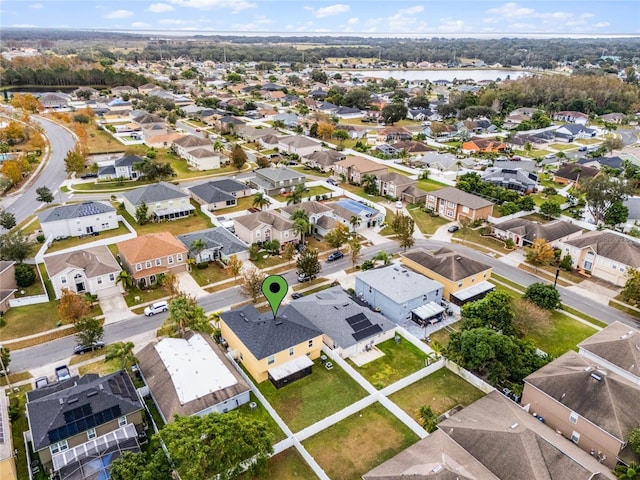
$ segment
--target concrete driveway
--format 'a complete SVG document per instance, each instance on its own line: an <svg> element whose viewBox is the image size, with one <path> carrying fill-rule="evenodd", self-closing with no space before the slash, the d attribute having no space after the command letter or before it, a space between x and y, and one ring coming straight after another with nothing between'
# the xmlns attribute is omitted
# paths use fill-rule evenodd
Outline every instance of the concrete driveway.
<svg viewBox="0 0 640 480"><path fill-rule="evenodd" d="M123 296L118 287L114 287L101 292L98 297L99 304L105 317L104 324L114 323L135 316L135 314L129 309Z"/></svg>
<svg viewBox="0 0 640 480"><path fill-rule="evenodd" d="M453 233L447 231L452 225L457 225L457 222L451 222L446 224L439 227L436 231L429 239L433 240L437 240L446 242L451 243L451 240Z"/></svg>
<svg viewBox="0 0 640 480"><path fill-rule="evenodd" d="M187 272L181 272L176 275L178 282L178 286L179 290L190 295L194 296L196 299L209 294L201 287L200 287L193 277Z"/></svg>

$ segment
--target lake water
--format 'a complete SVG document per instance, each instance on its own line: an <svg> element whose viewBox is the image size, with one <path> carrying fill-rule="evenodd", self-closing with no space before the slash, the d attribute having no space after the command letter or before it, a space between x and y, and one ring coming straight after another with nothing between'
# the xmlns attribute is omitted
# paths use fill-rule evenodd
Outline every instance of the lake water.
<svg viewBox="0 0 640 480"><path fill-rule="evenodd" d="M353 75L364 77L372 77L384 79L389 78L393 78L398 80L419 81L429 80L431 82L438 80L471 79L478 81L486 80L493 81L499 79L503 80L507 78L514 80L530 74L527 72L518 70L494 69L449 69L427 70L386 70L382 69L366 70L358 70L349 72ZM334 71L330 73L344 73L339 71Z"/></svg>

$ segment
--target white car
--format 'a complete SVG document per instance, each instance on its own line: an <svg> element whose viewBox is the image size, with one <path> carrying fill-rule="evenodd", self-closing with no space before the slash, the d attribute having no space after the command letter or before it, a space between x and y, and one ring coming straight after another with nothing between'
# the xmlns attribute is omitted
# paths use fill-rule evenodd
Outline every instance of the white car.
<svg viewBox="0 0 640 480"><path fill-rule="evenodd" d="M144 309L144 314L147 316L151 316L156 314L159 313L168 311L168 302L166 301L160 301L152 304L148 306Z"/></svg>
<svg viewBox="0 0 640 480"><path fill-rule="evenodd" d="M399 201L396 201L395 205L396 209L402 209L403 207L402 201L398 200Z"/></svg>

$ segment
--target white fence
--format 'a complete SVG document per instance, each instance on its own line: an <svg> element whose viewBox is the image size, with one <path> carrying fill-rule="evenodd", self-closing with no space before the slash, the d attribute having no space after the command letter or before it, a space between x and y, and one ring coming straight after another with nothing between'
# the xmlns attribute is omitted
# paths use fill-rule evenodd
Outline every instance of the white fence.
<svg viewBox="0 0 640 480"><path fill-rule="evenodd" d="M10 299L9 302L10 307L17 307L38 304L50 302L47 294L39 294L41 295L36 295L24 297Z"/></svg>
<svg viewBox="0 0 640 480"><path fill-rule="evenodd" d="M488 220L489 222L495 224L499 224L506 221L527 216L533 213L535 213L531 211L520 211L513 214L505 216L499 217L488 216Z"/></svg>
<svg viewBox="0 0 640 480"><path fill-rule="evenodd" d="M495 388L472 373L463 368L459 366L455 363L445 358L445 367L454 373L455 373L473 385L477 388L485 393L489 393L496 389Z"/></svg>

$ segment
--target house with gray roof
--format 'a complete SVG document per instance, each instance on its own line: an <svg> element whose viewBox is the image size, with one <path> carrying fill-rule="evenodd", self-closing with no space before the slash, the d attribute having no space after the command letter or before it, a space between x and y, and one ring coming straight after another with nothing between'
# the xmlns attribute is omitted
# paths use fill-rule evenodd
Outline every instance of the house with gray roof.
<svg viewBox="0 0 640 480"><path fill-rule="evenodd" d="M53 471L61 478L94 478L84 474L88 471L97 478L108 478L110 464L126 451L139 452L138 436L144 432L144 418L143 405L128 374L123 370L101 377L96 374L88 374L82 377L76 377L41 388L27 392L26 414L33 451L38 455L44 471Z"/></svg>
<svg viewBox="0 0 640 480"><path fill-rule="evenodd" d="M149 218L154 221L174 220L188 216L195 212L195 207L190 203L189 195L177 186L166 182L159 182L122 193L125 210L135 219L136 217L136 209L145 203L147 209Z"/></svg>
<svg viewBox="0 0 640 480"><path fill-rule="evenodd" d="M527 194L535 192L537 185L537 176L521 168L509 169L489 167L481 176L482 180L522 194Z"/></svg>
<svg viewBox="0 0 640 480"><path fill-rule="evenodd" d="M581 236L583 229L579 226L563 220L556 220L546 223L535 222L524 218L516 218L493 225L493 232L495 236L504 240L509 239L513 240L514 244L519 247L530 246L536 240L541 238L555 247L557 243L573 239Z"/></svg>
<svg viewBox="0 0 640 480"><path fill-rule="evenodd" d="M118 228L118 217L115 208L104 202L91 201L58 206L42 211L37 214L45 239L55 239L88 235L97 235L101 232Z"/></svg>
<svg viewBox="0 0 640 480"><path fill-rule="evenodd" d="M295 241L297 238L293 228L294 225L292 221L275 211L259 211L242 216L233 218L235 234L244 242L248 244L278 240L281 245L288 242Z"/></svg>
<svg viewBox="0 0 640 480"><path fill-rule="evenodd" d="M292 302L291 307L298 311L323 333L323 343L343 358L348 358L353 355L370 350L377 344L394 337L396 325L384 316L358 303L339 286L335 286L317 293L307 295Z"/></svg>
<svg viewBox="0 0 640 480"><path fill-rule="evenodd" d="M281 208L281 215L290 220L296 210L303 210L308 217L312 232L322 237L329 231L337 226L338 222L335 212L328 204L312 200L297 204L293 204Z"/></svg>
<svg viewBox="0 0 640 480"><path fill-rule="evenodd" d="M279 165L255 170L255 176L249 179L250 185L256 189L264 192L268 195L275 195L293 191L297 185L304 185L306 179L305 175L294 170Z"/></svg>
<svg viewBox="0 0 640 480"><path fill-rule="evenodd" d="M189 195L204 208L210 211L226 208L237 205L237 199L246 197L251 195L251 189L248 185L232 179L224 178L221 179L211 180L189 188Z"/></svg>
<svg viewBox="0 0 640 480"><path fill-rule="evenodd" d="M10 300L14 298L14 295L17 290L17 283L15 277L15 261L8 261L0 260L0 312L5 313L10 307Z"/></svg>
<svg viewBox="0 0 640 480"><path fill-rule="evenodd" d="M99 296L104 292L123 291L122 286L116 282L117 276L122 269L110 251L105 245L70 251L64 253L44 255L44 264L55 292L56 298L61 298L63 289L76 293L88 293Z"/></svg>
<svg viewBox="0 0 640 480"><path fill-rule="evenodd" d="M387 266L361 272L356 275L355 290L356 296L397 324L401 324L408 320L412 320L421 325L428 323L435 323L441 320L444 309L441 305L444 286L440 283L430 279L409 269L403 265L393 264Z"/></svg>
<svg viewBox="0 0 640 480"><path fill-rule="evenodd" d="M128 155L114 160L112 164L100 167L98 171L98 180L105 180L122 179L129 180L137 180L140 176L140 172L134 168L134 165L142 161L141 157L134 155Z"/></svg>
<svg viewBox="0 0 640 480"><path fill-rule="evenodd" d="M271 311L261 313L252 304L220 314L220 327L222 337L235 357L246 369L256 382L260 383L269 379L278 389L295 380L311 374L314 361L320 356L322 345L322 332L306 317L289 305L280 306L275 317Z"/></svg>
<svg viewBox="0 0 640 480"><path fill-rule="evenodd" d="M316 141L304 136L296 135L290 136L279 138L278 147L280 152L288 155L295 154L301 157L305 156L316 151L320 151L322 148L321 142Z"/></svg>
<svg viewBox="0 0 640 480"><path fill-rule="evenodd" d="M417 184L417 181L405 175L392 171L388 171L388 172L376 174L376 184L379 194L383 196L389 196L393 198L401 198L404 190Z"/></svg>
<svg viewBox="0 0 640 480"><path fill-rule="evenodd" d="M327 172L332 170L334 164L339 161L346 159L346 155L342 152L330 149L326 150L315 151L301 158L302 162L312 168L316 168L323 172Z"/></svg>
<svg viewBox="0 0 640 480"><path fill-rule="evenodd" d="M235 255L241 260L245 261L249 259L249 246L226 228L221 226L180 235L176 236L185 246L189 251L188 255L198 263L219 260L227 261L230 256ZM194 249L193 246L195 241L200 241L204 244L204 248L200 249Z"/></svg>

